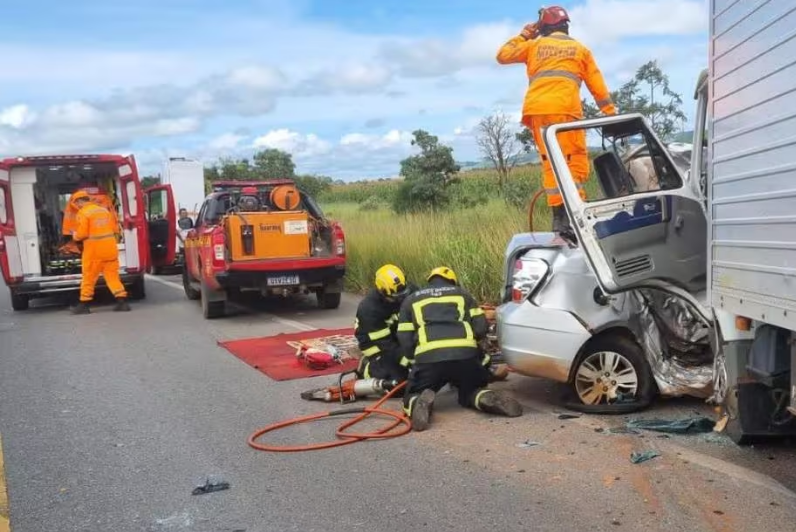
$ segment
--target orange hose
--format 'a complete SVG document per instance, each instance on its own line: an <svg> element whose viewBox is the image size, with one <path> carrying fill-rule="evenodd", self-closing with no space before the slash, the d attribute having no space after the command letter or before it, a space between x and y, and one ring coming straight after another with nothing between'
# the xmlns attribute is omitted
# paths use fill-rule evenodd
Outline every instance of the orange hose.
<svg viewBox="0 0 796 532"><path fill-rule="evenodd" d="M544 189L539 189L535 194L532 199L530 203L529 212L529 232L533 233L533 216L535 204L537 200L541 195L544 191Z"/></svg>
<svg viewBox="0 0 796 532"><path fill-rule="evenodd" d="M318 413L291 419L272 424L256 431L248 439L249 446L257 450L275 452L296 452L311 451L332 448L370 439L383 439L397 437L406 434L411 431L411 420L401 411L386 410L378 408L406 385L406 380L394 388L371 407L345 409ZM295 446L277 446L258 443L257 439L266 434L286 427L305 423L338 415L344 415L354 413L360 413L360 415L338 427L335 433L339 440ZM345 431L371 415L379 415L394 418L390 423L373 432L363 433L349 433ZM395 432L390 432L401 424L405 425Z"/></svg>

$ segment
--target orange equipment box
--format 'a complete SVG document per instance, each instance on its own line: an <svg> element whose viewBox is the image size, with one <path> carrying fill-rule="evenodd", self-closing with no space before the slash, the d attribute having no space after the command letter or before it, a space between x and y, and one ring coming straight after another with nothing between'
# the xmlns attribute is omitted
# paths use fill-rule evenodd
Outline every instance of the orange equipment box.
<svg viewBox="0 0 796 532"><path fill-rule="evenodd" d="M305 258L310 256L310 239L308 217L306 211L283 211L281 212L260 212L231 214L226 217L225 226L232 261L242 261L285 258Z"/></svg>

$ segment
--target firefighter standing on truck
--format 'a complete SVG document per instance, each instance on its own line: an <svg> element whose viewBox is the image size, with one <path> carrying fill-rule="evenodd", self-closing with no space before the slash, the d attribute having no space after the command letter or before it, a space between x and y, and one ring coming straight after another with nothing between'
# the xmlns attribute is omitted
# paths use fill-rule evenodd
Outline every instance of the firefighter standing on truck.
<svg viewBox="0 0 796 532"><path fill-rule="evenodd" d="M531 130L543 165L543 184L548 202L553 214L553 231L563 235L574 236L554 176L542 135L542 129L553 124L584 118L579 88L584 81L600 110L607 115L616 114L616 110L603 77L590 50L569 35L569 16L562 7L554 6L540 9L538 22L525 25L520 35L507 41L497 53L497 62L501 64L525 63L529 82L522 109L522 123ZM584 187L590 172L585 129L559 133L558 139L572 175L578 186L581 197L586 198Z"/></svg>
<svg viewBox="0 0 796 532"><path fill-rule="evenodd" d="M431 271L427 279L428 286L413 293L404 300L399 313L398 337L402 350L402 365L410 367L404 399L404 410L411 419L413 430L422 431L427 429L436 392L449 383L457 388L459 405L485 412L514 417L522 415L521 405L505 392L488 389L490 372L478 342L486 336L488 325L484 312L469 293L459 286L455 273L448 267L438 267Z"/></svg>
<svg viewBox="0 0 796 532"><path fill-rule="evenodd" d="M78 210L75 229L72 234L74 240L83 244L81 259L82 267L82 276L80 290L80 302L71 311L75 314L86 314L90 312L88 305L93 299L98 278L102 274L108 287L117 301L114 311L129 311L130 307L126 300L127 294L120 278L117 243L118 225L114 225L114 218L108 210L92 202L89 194L84 191L77 191L70 199Z"/></svg>
<svg viewBox="0 0 796 532"><path fill-rule="evenodd" d="M378 269L375 275L375 285L360 303L357 309L355 321L355 335L362 355L357 372L357 378L362 379L374 378L392 381L396 384L406 380L408 369L399 364L401 357L396 332L399 310L404 298L416 288L407 284L404 272L395 265L387 264Z"/></svg>

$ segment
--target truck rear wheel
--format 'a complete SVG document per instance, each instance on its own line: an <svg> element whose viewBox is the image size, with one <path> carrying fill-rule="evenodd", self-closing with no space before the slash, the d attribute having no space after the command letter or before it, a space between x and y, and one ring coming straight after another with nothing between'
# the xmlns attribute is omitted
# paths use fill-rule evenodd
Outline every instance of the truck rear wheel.
<svg viewBox="0 0 796 532"><path fill-rule="evenodd" d="M225 314L226 306L226 299L219 299L217 294L212 290L203 282L201 285L201 301L203 317L206 319L213 319L221 317Z"/></svg>
<svg viewBox="0 0 796 532"><path fill-rule="evenodd" d="M341 292L328 292L324 289L319 289L316 293L319 308L324 309L334 309L338 308L341 302Z"/></svg>
<svg viewBox="0 0 796 532"><path fill-rule="evenodd" d="M29 303L30 299L28 295L11 293L11 297L12 307L14 311L24 311L29 309Z"/></svg>

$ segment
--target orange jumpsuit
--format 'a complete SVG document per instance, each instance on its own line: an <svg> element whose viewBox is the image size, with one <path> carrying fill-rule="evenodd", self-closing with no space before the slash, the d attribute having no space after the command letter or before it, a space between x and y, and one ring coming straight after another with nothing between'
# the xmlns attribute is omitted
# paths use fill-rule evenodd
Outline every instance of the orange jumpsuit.
<svg viewBox="0 0 796 532"><path fill-rule="evenodd" d="M104 276L107 285L113 295L117 298L127 298L127 293L120 279L117 242L118 226L114 226L111 214L106 208L89 203L78 212L76 217L77 227L73 235L74 240L84 242L82 256L82 276L80 292L80 301L86 303L92 301L95 290L95 286L100 274Z"/></svg>
<svg viewBox="0 0 796 532"><path fill-rule="evenodd" d="M529 82L522 110L522 123L531 130L542 161L543 183L547 196L548 205L553 207L562 205L563 201L556 183L543 141L542 129L553 124L581 119L583 115L580 93L581 85L584 81L601 111L606 114L615 114L616 110L603 77L589 49L563 32L554 32L549 35L528 41L519 36L512 38L501 47L497 55L497 62L501 64L525 63ZM573 178L579 185L581 197L585 199L583 184L587 181L590 169L585 130L560 133L558 137L559 144L567 160Z"/></svg>
<svg viewBox="0 0 796 532"><path fill-rule="evenodd" d="M94 192L97 187L91 187L88 189L80 189L89 193L92 202L106 208L111 214L114 227L118 226L118 220L115 207L109 196L101 191ZM71 236L77 227L77 216L78 208L75 206L70 197L65 209L62 225L62 236Z"/></svg>

